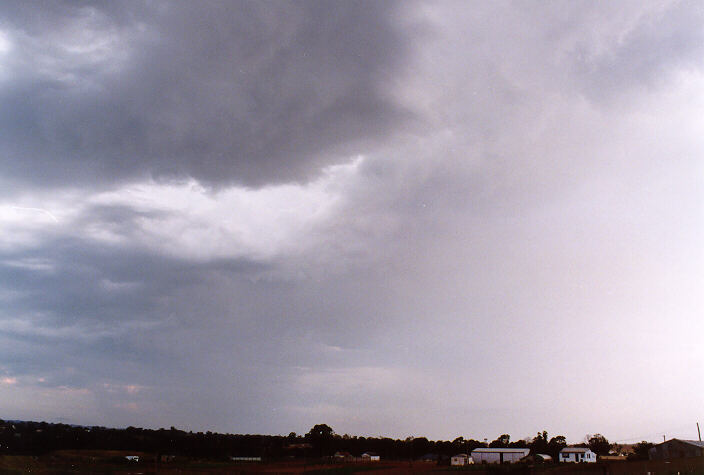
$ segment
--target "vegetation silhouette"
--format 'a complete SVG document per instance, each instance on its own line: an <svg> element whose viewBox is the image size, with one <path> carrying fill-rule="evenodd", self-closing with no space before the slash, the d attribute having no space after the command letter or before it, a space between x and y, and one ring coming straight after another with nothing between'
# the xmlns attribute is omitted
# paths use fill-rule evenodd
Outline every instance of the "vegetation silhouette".
<svg viewBox="0 0 704 475"><path fill-rule="evenodd" d="M316 424L303 437L293 432L286 435L227 434L185 431L172 427L168 429L143 429L130 426L124 429L24 421L0 421L0 454L41 455L60 450L119 450L201 458L258 457L268 460L281 460L295 458L317 458L331 456L337 452L359 455L365 452L374 452L384 459L401 460L427 458L442 461L457 453L469 453L478 447L514 447L531 448L531 454L549 454L556 460L560 450L567 445L565 437L560 435L549 438L547 431L539 432L532 440L526 439L511 442L509 434L502 434L489 444L470 438L458 437L451 441L433 441L423 437L409 437L404 440L385 437L373 437L338 435L328 424ZM588 440L590 446L602 453L610 447L608 440L600 434L596 434ZM637 448L638 455L647 457L647 450L652 444L643 441Z"/></svg>

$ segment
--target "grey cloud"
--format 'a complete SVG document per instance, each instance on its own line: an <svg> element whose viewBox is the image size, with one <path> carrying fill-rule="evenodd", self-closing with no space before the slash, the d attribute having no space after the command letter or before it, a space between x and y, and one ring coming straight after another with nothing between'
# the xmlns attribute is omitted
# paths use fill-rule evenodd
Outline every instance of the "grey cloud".
<svg viewBox="0 0 704 475"><path fill-rule="evenodd" d="M685 1L668 4L645 10L633 25L604 39L602 44L597 47L587 41L578 41L568 53L570 57L565 59L573 78L580 84L589 98L596 101L617 99L622 94L628 94L645 89L657 90L667 86L672 79L671 72L676 71L692 71L699 67L701 57L704 52L704 32L701 27L704 20L704 8L698 3Z"/></svg>
<svg viewBox="0 0 704 475"><path fill-rule="evenodd" d="M3 254L2 278L6 283L4 290L12 293L11 302L6 308L6 313L49 315L55 320L51 324L59 327L74 324L89 325L93 323L140 321L149 320L157 310L162 311L169 309L159 308L159 296L173 292L179 288L201 282L205 270L231 273L261 271L266 266L244 260L234 261L215 260L204 267L189 262L152 255L139 250L114 248L76 239L65 239L42 243L42 248ZM47 270L38 270L21 266L22 260L38 259L47 266Z"/></svg>
<svg viewBox="0 0 704 475"><path fill-rule="evenodd" d="M405 227L410 220L398 219L400 214L413 213L412 223L425 216L430 221L443 219L451 209L465 216L503 215L516 217L535 206L544 206L617 166L632 168L634 174L655 158L637 148L662 127L645 132L632 124L628 114L639 109L638 99L657 97L672 87L681 71L696 72L703 50L702 9L696 4L681 2L608 6L588 2L556 3L539 9L522 2L496 2L481 8L463 3L441 3L437 8L446 12L444 30L434 32L442 41L419 42L423 60L414 66L417 75L407 79L416 84L412 92L422 97L429 91L437 91L433 109L422 109L426 130L380 145L360 169L365 177L355 207L373 213L386 211ZM620 146L627 151L622 157L613 157L609 151ZM447 86L453 89L452 96L442 94ZM688 166L681 157L675 157L679 166ZM434 87L440 77L441 70L443 88ZM649 110L655 116L663 111Z"/></svg>
<svg viewBox="0 0 704 475"><path fill-rule="evenodd" d="M58 4L47 10L37 5L5 8L3 25L16 45L8 60L12 77L0 92L3 171L20 180L48 185L112 181L149 175L159 178L194 177L207 183L241 183L252 185L289 180L305 180L340 154L356 152L361 143L389 134L407 114L387 94L387 81L399 73L408 50L398 25L396 4L389 2L307 2L301 3L213 2L194 4L186 2L129 3L123 10L109 4L79 3ZM71 48L88 48L85 53L72 52Z"/></svg>
<svg viewBox="0 0 704 475"><path fill-rule="evenodd" d="M170 258L155 257L127 249L106 248L75 239L62 242L47 242L39 249L3 255L2 262L39 258L54 265L51 271L0 265L3 288L16 296L4 299L0 323L0 339L6 343L0 353L3 370L23 381L42 377L41 387L86 389L97 395L107 420L144 425L181 425L201 429L203 419L211 420L219 430L256 432L279 430L266 415L287 405L292 367L303 365L319 369L325 344L357 347L366 341L365 328L359 326L359 318L387 305L382 295L371 296L370 291L381 288L377 276L371 275L363 283L342 274L324 281L260 279L265 266L245 262L219 261L197 264ZM118 390L102 388L103 383L113 387L137 384L144 387L137 398ZM122 407L135 400L146 413ZM282 413L298 431L301 421ZM105 280L127 287L105 288ZM337 357L338 366L351 363ZM370 364L370 359L359 358L356 362ZM183 408L193 415L183 418ZM234 428L229 421L238 421Z"/></svg>
<svg viewBox="0 0 704 475"><path fill-rule="evenodd" d="M48 230L37 246L0 255L3 304L0 359L3 371L21 378L43 375L47 386L91 387L109 424L158 425L249 432L303 432L322 419L341 432L448 437L452 432L476 437L508 430L516 437L547 428L578 441L588 430L616 434L626 424L648 426L638 415L661 405L667 388L687 382L694 390L677 395L684 409L696 403L697 382L666 370L697 354L700 307L701 249L697 108L671 79L699 54L698 10L684 3L642 10L593 4L558 3L544 8L525 3L425 4L438 30L396 32L394 12L376 4L275 4L242 4L250 12L234 18L217 9L187 23L184 3L162 11L103 12L95 21L133 32L135 53L114 71L88 66L76 77L115 87L95 105L82 101L93 91L58 90L75 108L63 132L45 146L64 157L71 129L97 131L82 153L104 140L107 154L84 172L63 160L74 183L117 168L114 151L129 147L106 132L124 127L129 146L163 152L174 144L158 142L180 127L188 131L180 145L217 151L225 144L220 126L205 127L239 99L259 118L250 133L264 133L273 152L315 150L308 159L272 173L282 157L235 164L207 152L193 165L182 154L168 162L153 157L132 166L129 173L190 174L211 182L284 180L318 169L325 154L352 136L368 138L361 161L330 186L336 201L329 215L302 234L316 238L316 246L254 258L193 261L140 248L138 222L158 222L169 215L112 205L86 206L70 239ZM278 146L326 117L321 103L307 117L306 87L319 88L320 97L356 108L357 86L378 92L385 76L404 69L409 68L397 92L421 121L410 126L384 114L398 110L381 100L381 113L363 101L347 135L333 132L349 118L339 117L309 145ZM350 64L296 58L321 47L317 59L347 54L362 43L337 44L328 22L298 10L350 8L348 19L377 15L358 24L377 32L368 40L378 47L363 73ZM57 183L57 171L40 157L26 163L7 162L18 177L31 171L33 182ZM614 398L629 400L638 392L633 418L596 409L581 421L572 417L582 407L610 407ZM15 101L17 130L35 127L40 108L23 118L24 101ZM100 245L80 233L92 225L122 239ZM202 25L217 26L226 19L220 54L213 36L196 34ZM41 40L54 11L43 20L30 14L15 23L39 22L29 30ZM92 122L99 107L116 112L113 126ZM182 226L218 226L218 213ZM378 133L358 134L364 113ZM233 87L218 81L231 74L244 78ZM118 388L136 384L142 386L138 398ZM271 92L285 83L292 87L280 98ZM167 129L162 136L149 130L158 122ZM277 132L263 126L268 121L284 124ZM242 60L217 62L221 52ZM300 131L289 123L305 115ZM226 137L236 140L246 135L241 129ZM408 57L401 40L412 39ZM129 172L115 171L109 175L124 179ZM192 91L181 100L169 94ZM246 75L271 79L260 84ZM135 140L131 128L147 135ZM61 25L74 25L72 13ZM239 94L219 96L232 87ZM138 23L153 27L139 33Z"/></svg>

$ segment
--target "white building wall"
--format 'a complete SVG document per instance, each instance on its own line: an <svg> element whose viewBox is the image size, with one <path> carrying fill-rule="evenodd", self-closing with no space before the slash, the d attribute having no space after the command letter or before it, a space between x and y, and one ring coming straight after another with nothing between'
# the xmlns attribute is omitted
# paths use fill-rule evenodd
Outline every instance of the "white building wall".
<svg viewBox="0 0 704 475"><path fill-rule="evenodd" d="M528 455L528 451L502 452L494 452L472 451L472 458L474 462L479 464L484 463L501 463L502 457L503 456L503 463L512 463L519 462L524 456Z"/></svg>
<svg viewBox="0 0 704 475"><path fill-rule="evenodd" d="M559 460L560 462L573 463L581 462L588 463L594 463L597 461L597 457L595 453L590 451L585 453L583 459L580 453L571 453L573 452L565 453L560 453Z"/></svg>
<svg viewBox="0 0 704 475"><path fill-rule="evenodd" d="M476 463L500 463L500 457L499 453L495 453L491 452L492 453L482 452L473 452L472 457Z"/></svg>
<svg viewBox="0 0 704 475"><path fill-rule="evenodd" d="M512 463L520 461L520 459L524 457L525 455L526 454L513 452L514 453L504 453L504 457L503 458L504 462L508 462Z"/></svg>

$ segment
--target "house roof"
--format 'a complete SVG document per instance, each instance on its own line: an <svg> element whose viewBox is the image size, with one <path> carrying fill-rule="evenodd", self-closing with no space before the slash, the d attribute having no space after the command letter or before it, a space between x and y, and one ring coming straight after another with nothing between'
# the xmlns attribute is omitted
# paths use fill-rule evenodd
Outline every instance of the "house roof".
<svg viewBox="0 0 704 475"><path fill-rule="evenodd" d="M678 440L682 442L702 448L704 448L704 442L696 440L675 439L674 439L672 440Z"/></svg>
<svg viewBox="0 0 704 475"><path fill-rule="evenodd" d="M658 444L654 447L660 446L664 444L667 444L673 441L676 441L684 443L695 446L700 448L704 448L704 442L702 441L695 440L681 439L674 438Z"/></svg>
<svg viewBox="0 0 704 475"><path fill-rule="evenodd" d="M453 456L453 458L456 457L468 457L468 454L460 453L462 454L457 454Z"/></svg>
<svg viewBox="0 0 704 475"><path fill-rule="evenodd" d="M471 451L473 452L482 453L527 453L531 450L527 448L477 448Z"/></svg>
<svg viewBox="0 0 704 475"><path fill-rule="evenodd" d="M560 452L563 453L585 453L591 450L589 448L581 447L567 447L562 449Z"/></svg>

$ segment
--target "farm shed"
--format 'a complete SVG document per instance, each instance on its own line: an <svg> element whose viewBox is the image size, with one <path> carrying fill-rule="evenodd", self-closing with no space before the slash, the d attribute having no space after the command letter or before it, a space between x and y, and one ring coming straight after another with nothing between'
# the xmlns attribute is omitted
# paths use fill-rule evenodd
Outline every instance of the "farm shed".
<svg viewBox="0 0 704 475"><path fill-rule="evenodd" d="M576 463L584 462L587 463L596 463L597 459L597 455L588 448L582 447L567 447L560 450L559 462Z"/></svg>
<svg viewBox="0 0 704 475"><path fill-rule="evenodd" d="M462 466L472 462L469 462L469 460L473 460L466 454L462 453L463 454L458 454L451 457L451 461L450 462L451 466Z"/></svg>
<svg viewBox="0 0 704 475"><path fill-rule="evenodd" d="M470 452L475 463L514 463L529 455L531 449L525 448L478 448Z"/></svg>
<svg viewBox="0 0 704 475"><path fill-rule="evenodd" d="M649 460L663 460L677 458L699 457L704 455L704 442L691 440L678 439L674 438L657 445L649 449Z"/></svg>

